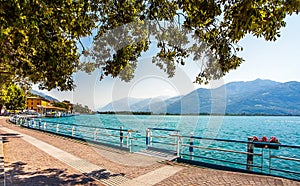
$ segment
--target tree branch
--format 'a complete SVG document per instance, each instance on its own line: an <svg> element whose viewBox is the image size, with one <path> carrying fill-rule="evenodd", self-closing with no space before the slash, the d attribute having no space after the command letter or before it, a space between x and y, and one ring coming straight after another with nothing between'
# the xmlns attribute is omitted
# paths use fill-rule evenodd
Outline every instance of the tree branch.
<svg viewBox="0 0 300 186"><path fill-rule="evenodd" d="M79 37L78 36L78 40L83 50L84 52L85 50L85 48Z"/></svg>

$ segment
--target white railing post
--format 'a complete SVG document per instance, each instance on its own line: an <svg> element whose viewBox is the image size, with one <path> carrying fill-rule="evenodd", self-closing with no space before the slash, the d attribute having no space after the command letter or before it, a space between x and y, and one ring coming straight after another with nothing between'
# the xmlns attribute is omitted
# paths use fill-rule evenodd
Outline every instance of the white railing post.
<svg viewBox="0 0 300 186"><path fill-rule="evenodd" d="M248 152L247 157L247 164L246 169L251 171L252 170L253 160L253 151L254 153L253 146L253 142L252 144L253 140L253 137L248 137L247 152Z"/></svg>
<svg viewBox="0 0 300 186"><path fill-rule="evenodd" d="M128 149L129 145L129 132L127 132L127 134L126 139L127 137L126 142L126 146Z"/></svg>
<svg viewBox="0 0 300 186"><path fill-rule="evenodd" d="M120 130L120 147L123 147L123 134L124 136L123 132L123 128L121 125Z"/></svg>
<svg viewBox="0 0 300 186"><path fill-rule="evenodd" d="M178 150L178 140L179 140L178 135L178 131L176 131L176 135L174 137L174 144L177 144L175 147L174 145L175 149L176 153ZM171 135L172 135L172 134L171 133ZM177 154L178 154L178 153L177 152Z"/></svg>
<svg viewBox="0 0 300 186"><path fill-rule="evenodd" d="M33 128L36 128L36 122L33 118Z"/></svg>
<svg viewBox="0 0 300 186"><path fill-rule="evenodd" d="M75 131L75 126L72 126L72 137L74 137Z"/></svg>
<svg viewBox="0 0 300 186"><path fill-rule="evenodd" d="M150 144L150 129L147 129L146 132L146 146L148 147Z"/></svg>
<svg viewBox="0 0 300 186"><path fill-rule="evenodd" d="M25 119L25 126L29 128L29 120Z"/></svg>
<svg viewBox="0 0 300 186"><path fill-rule="evenodd" d="M190 146L189 147L190 159L193 160L193 155L194 149L193 144L194 146L193 136L193 132L191 132L190 135Z"/></svg>
<svg viewBox="0 0 300 186"><path fill-rule="evenodd" d="M131 132L129 132L129 138L130 142L129 140L130 144L129 142L129 149L131 153L132 151L132 143Z"/></svg>
<svg viewBox="0 0 300 186"><path fill-rule="evenodd" d="M31 119L30 122L31 127L34 128L34 119Z"/></svg>
<svg viewBox="0 0 300 186"><path fill-rule="evenodd" d="M59 124L57 124L56 127L56 133L60 132L59 131Z"/></svg>
<svg viewBox="0 0 300 186"><path fill-rule="evenodd" d="M95 128L94 133L94 141L97 141L97 138L98 130L99 129Z"/></svg>
<svg viewBox="0 0 300 186"><path fill-rule="evenodd" d="M181 141L181 136L180 138L178 131L177 134L177 157L180 157L181 153L180 151L181 147L180 143Z"/></svg>
<svg viewBox="0 0 300 186"><path fill-rule="evenodd" d="M152 146L152 139L153 141L152 136L152 130L149 130L149 145Z"/></svg>

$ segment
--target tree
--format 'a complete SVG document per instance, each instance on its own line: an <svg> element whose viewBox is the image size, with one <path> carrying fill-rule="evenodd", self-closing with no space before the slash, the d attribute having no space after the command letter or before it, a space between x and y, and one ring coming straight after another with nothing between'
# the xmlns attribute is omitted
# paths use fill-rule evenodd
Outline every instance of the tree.
<svg viewBox="0 0 300 186"><path fill-rule="evenodd" d="M7 75L15 81L21 80L40 84L40 88L66 90L74 89L72 75L78 68L89 72L97 68L101 68L105 76L119 77L123 80L128 81L133 78L139 57L153 45L153 40L157 41L158 52L153 56L153 62L171 77L174 75L177 63L184 65L189 56L196 60L204 58L206 62L196 78L195 82L200 83L207 82L212 79L220 78L229 71L238 67L244 60L238 56L238 52L243 48L237 44L247 33L259 37L263 37L269 41L274 41L279 35L280 28L285 26L284 17L299 12L300 6L300 0L135 0L102 0L72 1L0 0L0 76ZM83 45L80 38L91 35L96 32L92 48ZM81 65L77 44L81 46L86 60ZM191 45L189 38L193 38L196 42Z"/></svg>
<svg viewBox="0 0 300 186"><path fill-rule="evenodd" d="M280 35L280 29L286 25L284 18L288 15L299 12L300 6L300 0L159 0L117 1L113 0L105 1L100 0L98 5L99 25L99 30L95 38L93 47L86 51L86 55L90 57L85 64L84 69L93 70L93 67L102 68L104 75L110 75L128 81L134 77L134 71L137 65L138 59L144 51L148 51L152 41L157 40L157 46L158 52L154 56L152 62L162 69L171 77L174 75L177 64L185 65L188 57L192 57L195 61L205 58L206 62L196 78L195 82L200 83L207 82L212 79L217 79L223 76L232 69L236 69L243 62L242 58L238 56L238 52L243 49L238 43L246 34L251 34L258 37L262 37L269 41L275 41ZM195 43L190 43L189 38L194 38Z"/></svg>
<svg viewBox="0 0 300 186"><path fill-rule="evenodd" d="M49 90L55 88L62 90L69 90L74 88L72 74L75 72L79 62L79 56L76 44L79 38L89 35L94 27L96 20L93 14L90 14L90 3L83 1L61 1L13 0L0 0L0 71L1 81L6 80L0 86L6 83L10 83L12 80L16 82L25 81L40 84L40 88ZM4 76L10 77L8 80Z"/></svg>
<svg viewBox="0 0 300 186"><path fill-rule="evenodd" d="M65 103L61 102L55 102L54 101L53 106L63 108L68 109L68 107Z"/></svg>
<svg viewBox="0 0 300 186"><path fill-rule="evenodd" d="M86 105L84 107L83 105L76 103L78 104L73 104L73 110L74 112L78 112L82 114L90 114L94 112Z"/></svg>
<svg viewBox="0 0 300 186"><path fill-rule="evenodd" d="M8 110L15 110L24 109L26 104L26 97L24 91L18 86L14 84L10 84L9 86L5 86L1 91L1 95L0 104L1 110L4 104Z"/></svg>

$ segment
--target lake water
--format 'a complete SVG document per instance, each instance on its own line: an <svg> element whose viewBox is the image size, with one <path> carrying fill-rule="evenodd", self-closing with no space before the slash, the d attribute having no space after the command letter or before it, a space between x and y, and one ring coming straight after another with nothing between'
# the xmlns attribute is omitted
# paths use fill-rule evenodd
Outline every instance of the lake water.
<svg viewBox="0 0 300 186"><path fill-rule="evenodd" d="M188 135L192 132L194 136L223 139L247 141L248 136L256 136L260 138L263 136L269 137L274 136L278 138L280 143L285 145L300 146L300 117L284 116L227 116L171 116L149 115L80 115L80 116L61 118L46 118L42 120L83 125L116 128L122 126L126 129L132 129L140 131L136 136L143 140L139 145L145 147L145 142L144 138L147 128L164 128L180 130L180 134L184 135ZM195 149L194 154L200 157L205 157L221 159L229 162L219 162L212 159L205 160L198 158L209 163L217 163L221 165L228 165L240 168L246 166L229 163L231 162L237 162L241 164L246 163L246 155L242 154L230 154L226 153L200 149ZM246 151L248 144L237 144L218 142L212 142L208 143L201 141L195 141L194 144L202 146L206 146L212 148L221 148L242 151ZM277 169L292 170L290 171L300 172L300 162L283 161L276 158L272 160L272 165ZM288 148L280 147L280 149L271 151L271 155L282 156L300 159L300 148ZM263 163L263 172L269 165L269 161L265 157L269 155L268 149L255 148L253 153L263 153L263 162L260 157L254 157L254 163L257 164ZM295 178L295 175L278 173L275 170L270 173L277 175L281 175ZM188 147L183 148L184 153L188 153ZM257 171L262 171L258 168L253 169ZM159 133L166 133L161 131Z"/></svg>
<svg viewBox="0 0 300 186"><path fill-rule="evenodd" d="M122 126L127 129L135 129L141 132L145 132L147 128L157 127L162 128L179 129L182 134L189 134L193 132L195 136L230 139L241 140L247 140L247 137L254 136L262 137L264 135L268 137L272 136L276 136L282 144L300 145L300 117L296 117L286 116L282 117L276 116L227 116L223 117L219 116L168 116L146 115L80 115L80 116L60 118L48 118L43 120L47 120L66 123L86 125L92 126L111 127L118 128Z"/></svg>

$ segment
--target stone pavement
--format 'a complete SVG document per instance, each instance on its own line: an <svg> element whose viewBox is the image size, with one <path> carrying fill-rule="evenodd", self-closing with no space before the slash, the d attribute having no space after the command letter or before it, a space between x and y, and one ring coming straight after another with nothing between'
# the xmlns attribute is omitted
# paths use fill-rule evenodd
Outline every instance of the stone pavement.
<svg viewBox="0 0 300 186"><path fill-rule="evenodd" d="M4 171L4 160L3 145L3 139L4 138L0 137L0 184L3 185L5 184L4 181L5 183L4 178L5 178Z"/></svg>
<svg viewBox="0 0 300 186"><path fill-rule="evenodd" d="M15 134L21 136L23 140L33 145L42 150L53 157L61 161L86 175L98 180L105 185L111 186L120 185L143 185L147 186L153 185L163 180L176 173L182 169L181 167L175 167L167 165L159 169L155 170L136 179L131 180L127 178L123 175L114 173L105 169L73 155L67 152L61 150L53 146L39 140L35 138L19 132L9 129L5 127L0 127L1 130L11 134ZM154 175L156 179L152 179Z"/></svg>
<svg viewBox="0 0 300 186"><path fill-rule="evenodd" d="M136 177L129 177L118 170L112 171L107 170L106 168L112 169L116 164L111 165L107 164L99 165L96 161L90 162L62 149L66 149L67 141L62 142L61 138L55 138L54 141L58 141L60 145L55 147L48 142L54 143L50 141L45 142L35 137L43 136L49 140L49 135L26 129L21 129L24 132L17 131L15 130L20 130L20 128L14 126L8 127L0 127L0 130L4 130L8 133L19 134L22 138L18 140L25 140L25 143L29 143L42 150L57 160L55 161L60 161L72 167L86 175L95 179L99 180L100 185L148 185L146 186L155 185L271 185L291 185L300 186L300 182L293 181L286 179L268 176L264 176L260 175L239 173L233 172L216 170L169 162L155 168ZM135 154L118 153L113 150L102 149L99 154L104 153L106 158L110 158L114 161L121 163L120 167L124 166L124 170L129 168L129 164L134 162ZM143 157L139 154L137 163L141 164L142 161L148 159L148 157ZM74 141L72 146L85 146ZM143 167L136 169L131 169L134 171L139 171L139 169L143 169ZM60 183L59 183L51 185L65 185ZM22 151L25 153L27 149L23 148ZM123 162L130 162L127 164L121 164ZM147 160L150 165L152 160ZM28 132L32 135L24 134ZM31 185L39 185L37 183ZM70 184L74 186L78 184ZM91 156L95 156L93 153ZM25 145L19 147L21 148Z"/></svg>
<svg viewBox="0 0 300 186"><path fill-rule="evenodd" d="M175 174L183 169L183 167L177 166L165 166L156 170L141 176L128 181L123 183L122 185L127 186L148 186L156 184L171 176Z"/></svg>

